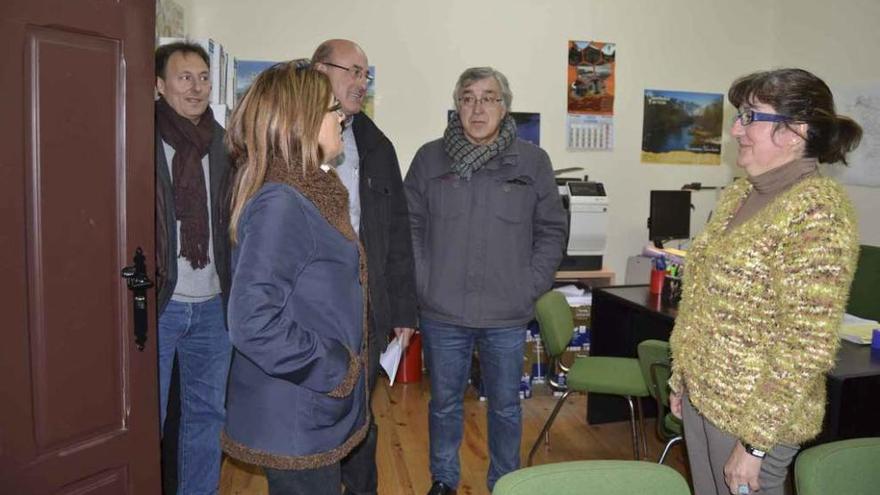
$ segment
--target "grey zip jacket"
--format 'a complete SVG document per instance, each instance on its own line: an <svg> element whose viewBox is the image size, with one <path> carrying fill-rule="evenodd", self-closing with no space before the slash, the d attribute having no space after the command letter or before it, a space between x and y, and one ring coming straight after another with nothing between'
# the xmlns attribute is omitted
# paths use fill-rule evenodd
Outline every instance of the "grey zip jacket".
<svg viewBox="0 0 880 495"><path fill-rule="evenodd" d="M451 171L451 162L440 139L424 144L416 154L404 182L409 208L420 316L434 321L475 328L496 328L526 324L533 318L535 299L551 288L557 268L562 258L567 226L567 218L558 193L549 156L541 148L519 139L473 174L470 180L463 180Z"/></svg>

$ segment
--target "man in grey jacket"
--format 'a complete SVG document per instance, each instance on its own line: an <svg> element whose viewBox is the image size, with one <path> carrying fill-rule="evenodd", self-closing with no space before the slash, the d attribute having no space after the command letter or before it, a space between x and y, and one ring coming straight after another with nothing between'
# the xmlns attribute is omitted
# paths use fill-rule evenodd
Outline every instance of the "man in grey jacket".
<svg viewBox="0 0 880 495"><path fill-rule="evenodd" d="M518 393L522 369L526 325L533 317L535 300L550 288L562 257L567 221L557 190L549 157L543 150L516 137L515 123L508 113L513 97L505 76L491 67L469 68L460 77L453 93L455 108L443 138L426 144L417 152L404 182L410 213L420 314L420 324L431 385L429 412L430 460L433 484L429 494L453 493L461 476L458 455L463 433L462 401L475 344L479 352L482 377L487 395L490 462L487 484L490 491L501 476L518 468L521 436L521 412Z"/></svg>

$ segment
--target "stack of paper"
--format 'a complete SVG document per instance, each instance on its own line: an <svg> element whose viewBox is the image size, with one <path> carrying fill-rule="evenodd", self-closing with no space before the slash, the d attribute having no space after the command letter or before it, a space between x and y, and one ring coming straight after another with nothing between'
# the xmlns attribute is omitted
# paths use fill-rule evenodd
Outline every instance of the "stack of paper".
<svg viewBox="0 0 880 495"><path fill-rule="evenodd" d="M381 365L388 375L390 380L390 386L393 386L403 351L399 337L395 337L388 345L385 352L380 355L380 363Z"/></svg>
<svg viewBox="0 0 880 495"><path fill-rule="evenodd" d="M839 330L839 338L859 344L870 344L872 339L872 331L875 329L880 329L880 322L857 317L849 314L845 314Z"/></svg>
<svg viewBox="0 0 880 495"><path fill-rule="evenodd" d="M590 291L582 289L574 285L566 285L552 289L555 291L562 293L565 297L569 305L573 307L580 306L589 306L592 302L592 295Z"/></svg>

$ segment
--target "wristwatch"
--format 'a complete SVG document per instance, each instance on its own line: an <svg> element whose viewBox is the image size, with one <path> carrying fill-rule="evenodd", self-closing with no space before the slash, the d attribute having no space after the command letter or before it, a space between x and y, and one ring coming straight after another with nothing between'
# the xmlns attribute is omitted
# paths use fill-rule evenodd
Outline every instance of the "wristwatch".
<svg viewBox="0 0 880 495"><path fill-rule="evenodd" d="M754 447L748 443L742 441L745 451L749 454L760 459L764 459L767 453L767 452L760 449Z"/></svg>

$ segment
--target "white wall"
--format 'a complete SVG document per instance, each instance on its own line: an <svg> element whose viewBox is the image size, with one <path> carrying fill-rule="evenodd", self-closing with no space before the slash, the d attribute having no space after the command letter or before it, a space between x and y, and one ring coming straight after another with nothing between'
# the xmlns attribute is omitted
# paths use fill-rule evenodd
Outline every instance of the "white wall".
<svg viewBox="0 0 880 495"><path fill-rule="evenodd" d="M640 163L643 91L647 88L725 93L732 79L747 72L774 66L803 64L827 77L841 65L875 61L868 50L880 46L878 0L852 1L840 0L832 7L815 0L742 0L735 2L716 0L507 0L465 1L385 0L324 2L276 0L245 2L238 0L184 0L191 37L213 37L238 58L276 60L310 56L315 46L324 39L341 36L361 43L377 71L376 122L396 145L404 173L419 146L442 135L454 83L463 68L490 64L508 75L514 94L513 110L541 112L541 142L557 168L584 166L591 179L604 182L612 203L606 266L616 271L622 282L627 256L639 252L647 240L648 191L652 189L677 189L689 181L718 186L728 183L734 172L735 144L725 135L721 166L677 166ZM607 152L568 152L565 148L566 70L567 40L597 40L617 43L614 151ZM702 191L693 197L698 204L695 223L703 222L716 195ZM857 192L860 207L867 210L880 206L879 189ZM828 60L846 57L847 45L865 43L856 61ZM880 68L862 68L859 77L880 81ZM821 29L831 18L838 19L829 30ZM846 23L849 17L859 19L853 25ZM802 12L795 20L789 10Z"/></svg>
<svg viewBox="0 0 880 495"><path fill-rule="evenodd" d="M825 80L830 86L868 82L880 86L880 63L877 56L877 50L880 46L880 0L846 0L834 2L811 0L779 0L779 7L776 13L774 48L773 57L779 65L800 66L812 71ZM862 244L880 245L880 223L877 219L877 213L880 208L880 188L846 186L859 214L859 225Z"/></svg>

